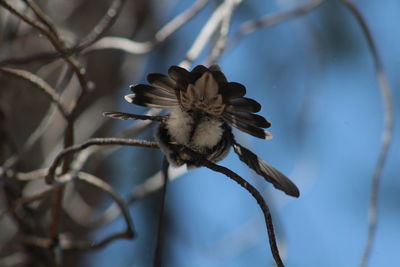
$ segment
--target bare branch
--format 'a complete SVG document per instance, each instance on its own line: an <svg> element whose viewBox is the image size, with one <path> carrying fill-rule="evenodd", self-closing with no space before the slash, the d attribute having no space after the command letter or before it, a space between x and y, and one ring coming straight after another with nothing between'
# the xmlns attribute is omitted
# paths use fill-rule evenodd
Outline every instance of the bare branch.
<svg viewBox="0 0 400 267"><path fill-rule="evenodd" d="M130 239L134 238L134 225L127 206L119 195L109 184L97 177L88 173L80 172L77 175L78 180L81 180L110 195L118 206L125 219L126 227L126 231L113 234L97 242L89 241L80 241L67 239L62 234L60 237L60 247L64 250L77 250L98 249L103 247L115 240L123 238ZM45 238L34 236L26 236L24 239L25 242L39 247L50 248L54 242L49 238ZM58 185L54 185L47 190L39 194L34 195L33 197L25 198L23 203L17 202L18 205L30 203L42 197L44 193L48 193Z"/></svg>
<svg viewBox="0 0 400 267"><path fill-rule="evenodd" d="M236 182L242 187L248 191L255 199L262 210L264 215L264 218L266 223L268 234L269 242L272 254L277 266L284 266L280 256L276 240L272 218L269 208L259 191L245 180L234 172L227 168L213 163L207 160L202 159L204 166L210 169L224 174Z"/></svg>
<svg viewBox="0 0 400 267"><path fill-rule="evenodd" d="M23 0L29 7L34 13L41 23L43 23L54 36L58 36L58 33L55 27L48 16L46 15L34 1L30 0Z"/></svg>
<svg viewBox="0 0 400 267"><path fill-rule="evenodd" d="M139 140L119 138L94 138L90 139L84 143L66 148L57 155L49 169L48 173L46 177L46 181L49 185L54 182L54 177L56 169L64 157L85 149L91 146L96 145L106 146L111 145L118 145L135 146L153 148L159 148L156 142L147 141L143 140Z"/></svg>
<svg viewBox="0 0 400 267"><path fill-rule="evenodd" d="M262 28L268 27L278 23L283 22L288 20L302 15L311 11L315 9L327 1L328 0L310 0L310 1L295 8L290 10L284 11L270 15L267 15L260 19L244 23L235 34L231 42L236 43L245 36L253 32Z"/></svg>
<svg viewBox="0 0 400 267"><path fill-rule="evenodd" d="M16 69L4 67L0 67L0 71L4 73L12 75L18 78L20 78L32 84L33 85L45 94L57 107L64 117L65 118L67 117L69 113L68 113L67 109L61 102L60 96L56 91L55 89L51 87L48 83L38 76L30 72L23 70Z"/></svg>
<svg viewBox="0 0 400 267"><path fill-rule="evenodd" d="M208 61L207 65L211 65L217 62L217 61L224 51L226 47L227 39L227 38L229 31L231 20L235 7L240 4L242 0L226 0L227 4L227 6L225 10L224 11L224 17L222 21L219 34L219 38L217 40L209 58Z"/></svg>
<svg viewBox="0 0 400 267"><path fill-rule="evenodd" d="M33 20L21 13L6 2L4 1L0 1L0 5L7 9L11 13L18 17L23 21L30 25L37 30L47 37L47 38L53 46L60 54L65 61L69 64L74 71L80 83L83 92L87 92L89 89L89 83L86 79L85 74L85 70L79 66L78 62L73 59L68 55L66 53L66 48L57 34L50 31L42 25ZM34 8L35 16L41 16L43 13L36 4ZM46 23L51 23L47 17L45 18L40 18L41 21L46 21Z"/></svg>
<svg viewBox="0 0 400 267"><path fill-rule="evenodd" d="M367 239L362 257L360 261L360 266L363 267L367 266L375 239L378 220L378 205L380 186L382 173L392 141L394 126L394 115L393 108L392 91L390 86L375 44L374 40L367 24L361 13L351 0L340 0L350 10L360 26L368 43L369 48L374 62L376 74L384 104L384 127L382 135L382 139L381 148L372 179L372 185L369 210L369 221Z"/></svg>
<svg viewBox="0 0 400 267"><path fill-rule="evenodd" d="M104 37L89 47L84 51L85 53L90 52L95 50L106 49L119 49L131 54L144 54L149 52L164 41L175 32L184 25L191 19L200 11L205 7L209 0L197 0L193 5L182 13L177 16L160 29L155 35L153 39L145 42L138 42L121 37L114 37L110 36Z"/></svg>
<svg viewBox="0 0 400 267"><path fill-rule="evenodd" d="M182 67L188 69L191 64L199 55L205 46L212 35L218 28L220 24L223 17L223 13L229 2L225 1L216 9L207 22L200 32L196 39L187 53L185 58L180 65Z"/></svg>
<svg viewBox="0 0 400 267"><path fill-rule="evenodd" d="M39 200L50 193L51 193L55 186L51 187L49 187L31 196L25 197L18 199L15 203L11 205L4 211L0 213L0 219L4 216L9 213L13 213L17 208L23 205L26 205Z"/></svg>
<svg viewBox="0 0 400 267"><path fill-rule="evenodd" d="M153 39L145 42L137 42L126 38L109 36L98 39L98 37L101 37L106 30L102 31L101 32L96 39L90 38L96 42L93 43L85 42L86 45L79 44L75 47L65 50L64 53L68 55L84 50L83 53L88 53L92 51L104 49L119 49L132 54L144 54L150 52L155 47L163 42L170 36L189 21L202 10L209 1L210 0L197 0L192 6L177 16L160 29L155 35ZM0 65L19 65L41 60L50 60L60 56L60 52L44 52L22 58L12 58L6 59L0 62ZM110 7L111 11L116 8ZM89 40L89 36L85 39ZM93 32L92 37L95 36Z"/></svg>
<svg viewBox="0 0 400 267"><path fill-rule="evenodd" d="M113 25L115 21L118 17L123 7L126 0L114 0L108 9L106 13L102 18L96 25L92 31L72 50L79 51L80 51L88 47L94 43L102 37L109 28Z"/></svg>
<svg viewBox="0 0 400 267"><path fill-rule="evenodd" d="M44 178L48 171L48 169L47 168L39 169L33 171L27 172L13 172L15 171L9 169L5 169L2 167L0 167L0 177L4 175L5 176L9 177L13 177L18 180L21 181L30 181L42 178Z"/></svg>
<svg viewBox="0 0 400 267"><path fill-rule="evenodd" d="M161 201L160 205L159 218L157 235L157 239L155 251L154 256L153 267L161 267L162 265L162 256L164 229L164 220L165 201L167 189L168 180L169 180L168 176L168 172L169 164L166 157L164 156L162 168L163 182L163 184L161 194Z"/></svg>
<svg viewBox="0 0 400 267"><path fill-rule="evenodd" d="M136 186L125 200L128 205L133 205L138 201L150 196L155 193L159 191L163 186L163 181L164 177L161 171L148 178L142 183ZM103 226L116 219L120 215L120 211L116 205L112 203L98 218L92 219L94 215L83 218L77 214L74 217L73 210L69 211L70 216L71 216L79 223L87 227L92 227L97 228ZM187 172L186 166L183 166L179 168L169 168L168 178L170 183L171 182L180 177Z"/></svg>

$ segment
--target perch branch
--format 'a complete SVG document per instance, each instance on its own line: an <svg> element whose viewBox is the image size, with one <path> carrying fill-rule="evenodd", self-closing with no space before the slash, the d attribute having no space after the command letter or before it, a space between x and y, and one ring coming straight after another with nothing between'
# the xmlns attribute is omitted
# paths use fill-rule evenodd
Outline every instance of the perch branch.
<svg viewBox="0 0 400 267"><path fill-rule="evenodd" d="M157 142L152 142L143 140L139 140L120 138L94 138L90 139L84 143L76 145L66 148L57 155L54 160L50 167L47 175L46 176L46 181L49 185L54 182L54 178L55 172L57 167L60 163L66 156L70 155L94 145L118 145L135 146L153 148L158 148Z"/></svg>

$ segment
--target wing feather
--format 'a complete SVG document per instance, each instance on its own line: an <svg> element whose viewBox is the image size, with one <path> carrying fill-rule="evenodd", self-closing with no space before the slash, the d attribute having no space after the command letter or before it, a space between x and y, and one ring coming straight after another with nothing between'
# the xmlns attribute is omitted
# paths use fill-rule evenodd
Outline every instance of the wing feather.
<svg viewBox="0 0 400 267"><path fill-rule="evenodd" d="M274 187L282 191L291 196L295 197L299 197L300 193L296 185L288 178L283 174L267 163L261 159L251 151L235 142L233 145L235 153L239 156L240 160L242 161L252 169L258 174L264 177L268 182L272 183Z"/></svg>

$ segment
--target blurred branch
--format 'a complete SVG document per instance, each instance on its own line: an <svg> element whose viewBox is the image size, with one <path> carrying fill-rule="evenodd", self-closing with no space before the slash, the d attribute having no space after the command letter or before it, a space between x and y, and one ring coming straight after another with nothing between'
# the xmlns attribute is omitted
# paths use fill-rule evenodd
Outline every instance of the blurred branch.
<svg viewBox="0 0 400 267"><path fill-rule="evenodd" d="M58 51L63 59L69 64L76 74L82 88L82 91L85 92L89 90L89 84L85 76L85 70L79 66L78 62L77 62L65 53L66 48L56 32L54 33L49 30L39 23L33 20L21 13L5 1L0 1L0 5L19 18L31 26L36 29L46 37L57 51ZM43 14L37 5L34 5L34 10L35 15L39 17L43 15ZM41 17L40 20L50 24L50 22L47 17ZM53 28L55 26L50 26Z"/></svg>
<svg viewBox="0 0 400 267"><path fill-rule="evenodd" d="M154 256L153 267L161 267L162 265L162 257L164 237L164 225L165 217L164 219L165 201L167 189L167 185L169 180L168 173L169 163L167 160L166 156L164 156L162 167L163 184L162 187L161 196L161 200L159 214L158 227L157 234L157 238Z"/></svg>
<svg viewBox="0 0 400 267"><path fill-rule="evenodd" d="M153 148L158 148L157 142L152 142L143 140L139 140L120 138L94 138L90 139L84 143L66 148L57 155L49 169L48 173L46 176L46 181L49 185L54 182L54 178L55 172L57 167L64 158L70 155L85 149L91 146L98 145L104 146L105 145L118 145L135 146Z"/></svg>
<svg viewBox="0 0 400 267"><path fill-rule="evenodd" d="M359 24L367 41L374 62L376 74L384 104L384 127L382 137L381 149L379 155L375 168L372 180L372 185L369 212L369 220L367 240L365 245L364 252L360 261L360 266L363 267L367 266L375 239L378 220L378 207L379 193L382 173L392 141L394 126L394 118L392 92L387 77L377 50L376 45L369 28L359 9L355 6L353 2L349 0L340 0L351 12Z"/></svg>
<svg viewBox="0 0 400 267"><path fill-rule="evenodd" d="M116 233L98 242L76 241L71 242L63 245L64 249L97 249L102 247L106 245L114 240L122 238L126 238L130 239L134 237L134 228L132 220L127 206L123 200L119 195L109 184L95 176L88 173L83 172L79 172L77 176L78 180L83 181L108 194L112 197L114 201L119 207L122 214L123 214L126 225L126 231L123 233Z"/></svg>
<svg viewBox="0 0 400 267"><path fill-rule="evenodd" d="M55 104L61 113L64 117L65 118L67 118L69 112L68 112L66 107L61 103L60 95L57 93L55 89L51 87L48 83L38 76L34 74L24 70L15 69L11 68L4 67L0 67L0 72L1 72L12 75L16 77L24 80L30 83L42 91L45 95L49 97L51 101Z"/></svg>
<svg viewBox="0 0 400 267"><path fill-rule="evenodd" d="M48 194L52 192L54 187L59 186L57 185L56 185L52 187L48 187L37 193L31 196L19 198L16 202L10 205L9 206L7 209L0 213L0 219L7 214L15 212L16 209L23 205L26 205L39 200L41 199Z"/></svg>
<svg viewBox="0 0 400 267"><path fill-rule="evenodd" d="M96 25L92 31L79 43L76 47L71 50L76 51L80 51L90 46L101 38L109 28L113 25L115 21L119 16L126 0L114 0L103 17Z"/></svg>
<svg viewBox="0 0 400 267"><path fill-rule="evenodd" d="M23 0L28 7L33 11L36 16L40 21L40 22L44 24L47 28L54 36L58 36L58 33L56 29L50 19L40 8L34 1L30 0Z"/></svg>
<svg viewBox="0 0 400 267"><path fill-rule="evenodd" d="M83 181L96 188L110 195L120 209L122 214L123 214L126 225L126 231L113 234L97 242L72 240L65 238L62 234L60 237L60 247L64 250L77 250L98 249L103 247L113 241L117 239L125 238L130 239L134 237L134 229L133 222L130 215L129 210L125 203L119 195L109 184L97 177L88 173L82 172L77 173L77 179ZM27 236L23 239L26 243L41 247L48 248L54 244L51 238L45 238L34 236ZM59 185L54 185L40 193L33 196L22 199L15 205L20 205L30 203L41 198L45 194L49 193L53 188Z"/></svg>
<svg viewBox="0 0 400 267"><path fill-rule="evenodd" d="M237 43L241 39L245 36L253 32L262 28L268 27L273 25L302 15L311 11L315 9L327 1L328 0L311 0L295 8L285 11L278 12L271 15L267 15L259 19L253 21L245 22L234 35L231 41L232 45Z"/></svg>
<svg viewBox="0 0 400 267"><path fill-rule="evenodd" d="M129 205L133 205L138 201L148 197L157 192L162 188L163 184L163 175L161 170L152 176L144 180L144 182L134 187L130 194L126 198L126 203ZM70 216L74 218L78 223L87 227L91 227L96 228L101 227L107 224L116 219L120 215L120 211L116 205L112 203L99 217L92 219L97 215L93 214L89 215L84 218L82 218L81 214L75 213L73 209L67 210ZM186 166L183 166L179 168L169 168L168 172L169 183L180 177L187 172Z"/></svg>
<svg viewBox="0 0 400 267"><path fill-rule="evenodd" d="M243 0L225 0L226 3L227 1L227 6L225 10L224 9L224 13L219 33L219 36L211 52L211 54L206 65L211 65L217 62L217 61L224 51L226 47L227 42L227 38L229 31L230 26L233 13L236 6L240 4Z"/></svg>
<svg viewBox="0 0 400 267"><path fill-rule="evenodd" d="M223 17L224 10L229 6L230 1L223 1L213 13L198 35L197 37L188 51L185 58L181 63L180 66L184 68L188 69L191 64L199 55L205 46L212 35L218 28L220 24Z"/></svg>
<svg viewBox="0 0 400 267"><path fill-rule="evenodd" d="M119 49L131 54L144 54L149 52L155 47L166 40L170 36L185 24L203 9L208 2L208 0L197 0L192 6L182 13L177 16L160 29L155 35L153 39L149 41L143 42L138 42L121 37L116 37L108 36L101 39L85 50L84 52L90 52L95 50L106 49Z"/></svg>
<svg viewBox="0 0 400 267"><path fill-rule="evenodd" d="M189 21L203 9L209 0L197 0L193 5L170 21L157 32L152 40L144 42L138 42L122 37L116 37L108 36L100 39L96 38L90 38L94 42L89 45L89 42L87 41L72 48L64 50L64 53L69 55L73 53L76 53L82 50L83 53L87 53L92 51L104 49L119 49L132 54L144 54L149 52L155 47L163 42L170 36ZM0 61L0 65L19 65L41 60L51 60L60 56L60 52L45 52L21 58L11 58ZM108 10L111 14L115 12L112 7ZM104 30L97 36L100 37L106 31ZM89 41L89 36L84 39ZM92 37L95 36L93 32Z"/></svg>
<svg viewBox="0 0 400 267"><path fill-rule="evenodd" d="M42 178L44 178L48 171L48 169L47 168L39 169L29 172L15 172L12 170L6 170L2 167L0 167L0 177L3 176L12 177L20 181L30 181Z"/></svg>

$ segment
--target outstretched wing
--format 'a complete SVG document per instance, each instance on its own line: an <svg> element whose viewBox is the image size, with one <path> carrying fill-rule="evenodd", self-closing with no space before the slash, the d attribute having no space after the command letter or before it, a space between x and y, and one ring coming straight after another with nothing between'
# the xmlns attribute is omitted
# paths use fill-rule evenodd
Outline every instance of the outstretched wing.
<svg viewBox="0 0 400 267"><path fill-rule="evenodd" d="M235 142L234 141L233 145L235 153L238 154L239 158L258 174L262 176L269 182L273 184L275 188L281 190L287 194L294 197L299 197L300 193L296 185L288 178L280 172L261 159L251 151Z"/></svg>

